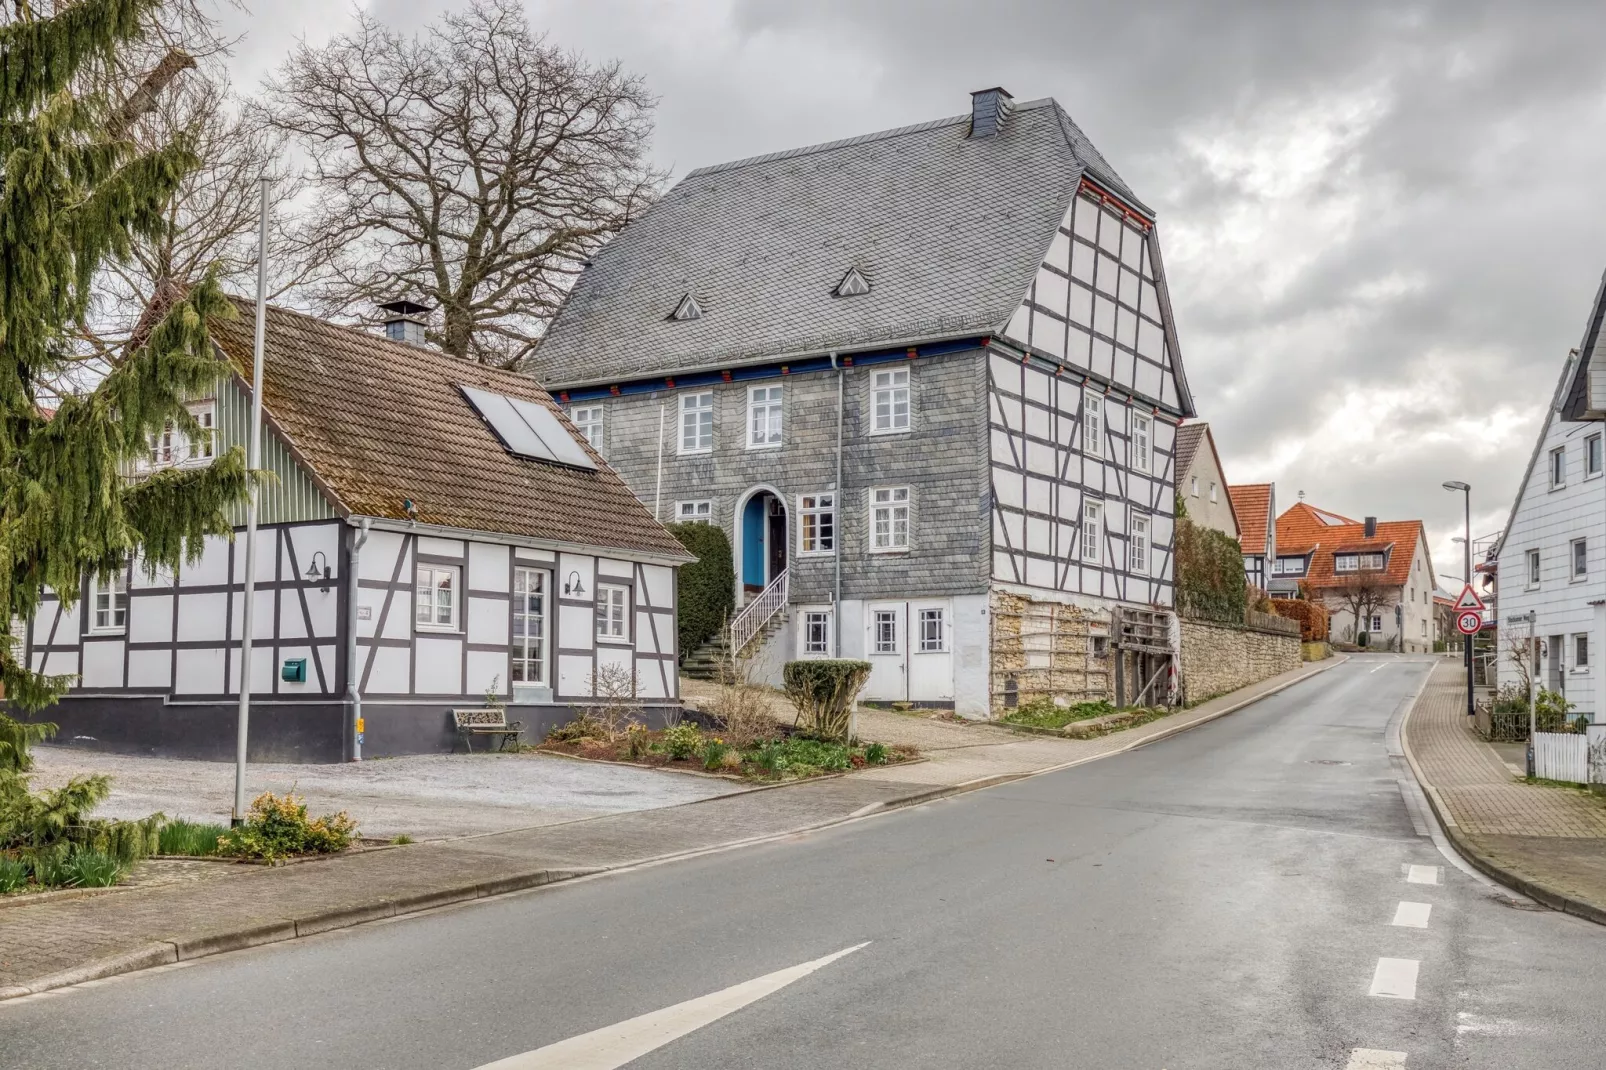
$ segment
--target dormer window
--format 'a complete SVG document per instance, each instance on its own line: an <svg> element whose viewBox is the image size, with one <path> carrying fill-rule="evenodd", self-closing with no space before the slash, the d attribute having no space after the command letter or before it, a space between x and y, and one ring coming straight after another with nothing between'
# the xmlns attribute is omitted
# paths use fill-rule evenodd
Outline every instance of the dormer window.
<svg viewBox="0 0 1606 1070"><path fill-rule="evenodd" d="M843 277L833 292L837 297L847 297L868 294L871 290L871 285L862 273L855 267L851 267Z"/></svg>
<svg viewBox="0 0 1606 1070"><path fill-rule="evenodd" d="M703 313L701 307L692 294L688 292L683 298L668 318L672 321L684 322L700 319Z"/></svg>
<svg viewBox="0 0 1606 1070"><path fill-rule="evenodd" d="M172 421L167 421L161 431L151 436L148 455L139 466L145 471L171 467L210 464L215 452L216 402L209 401L188 406L188 411L198 424L198 434L193 440Z"/></svg>

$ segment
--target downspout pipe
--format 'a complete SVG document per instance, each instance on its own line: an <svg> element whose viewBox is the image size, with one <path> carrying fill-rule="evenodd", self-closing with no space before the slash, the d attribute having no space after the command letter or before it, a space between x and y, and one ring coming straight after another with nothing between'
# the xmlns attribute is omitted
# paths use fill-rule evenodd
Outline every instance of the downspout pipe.
<svg viewBox="0 0 1606 1070"><path fill-rule="evenodd" d="M347 701L350 708L350 722L352 744L351 761L361 762L364 730L359 669L357 659L357 637L360 552L370 533L371 519L361 518L347 556L346 573L347 592L345 661L346 665Z"/></svg>
<svg viewBox="0 0 1606 1070"><path fill-rule="evenodd" d="M834 582L832 622L833 654L835 658L841 658L841 565L843 550L843 524L845 500L843 494L844 389L845 368L839 363L837 351L832 351L829 356L837 377L836 450L835 468L834 565Z"/></svg>

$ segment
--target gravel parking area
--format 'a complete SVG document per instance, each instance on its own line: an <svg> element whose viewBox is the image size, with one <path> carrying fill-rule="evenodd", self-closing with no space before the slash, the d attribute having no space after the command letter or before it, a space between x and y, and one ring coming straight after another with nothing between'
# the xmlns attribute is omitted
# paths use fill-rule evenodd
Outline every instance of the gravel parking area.
<svg viewBox="0 0 1606 1070"><path fill-rule="evenodd" d="M362 835L388 837L403 833L422 839L540 826L609 814L666 807L746 790L737 783L676 773L583 762L538 754L418 755L345 764L253 764L247 767L247 800L264 791L303 795L314 814L346 809L359 823ZM56 787L72 776L100 772L113 777L113 793L97 815L136 818L159 810L171 817L227 823L233 796L233 763L176 760L100 753L45 744L35 748L35 788Z"/></svg>

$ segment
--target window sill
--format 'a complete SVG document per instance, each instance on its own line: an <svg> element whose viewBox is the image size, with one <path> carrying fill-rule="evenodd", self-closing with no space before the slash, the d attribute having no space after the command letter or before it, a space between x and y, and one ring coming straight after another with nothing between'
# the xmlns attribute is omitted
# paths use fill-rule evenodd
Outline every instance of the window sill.
<svg viewBox="0 0 1606 1070"><path fill-rule="evenodd" d="M1597 472L1586 474L1583 481L1586 481L1601 477L1603 473L1598 471Z"/></svg>
<svg viewBox="0 0 1606 1070"><path fill-rule="evenodd" d="M827 558L835 556L834 550L798 550L798 556L805 558Z"/></svg>
<svg viewBox="0 0 1606 1070"><path fill-rule="evenodd" d="M1553 492L1566 489L1567 484L1564 483L1560 484L1552 484L1548 489Z"/></svg>
<svg viewBox="0 0 1606 1070"><path fill-rule="evenodd" d="M950 652L945 649L939 649L935 650L920 650L913 653L917 656L924 654L945 654Z"/></svg>
<svg viewBox="0 0 1606 1070"><path fill-rule="evenodd" d="M880 555L896 555L907 554L911 552L911 547L903 546L905 547L896 547L880 548L872 547L867 552L871 554Z"/></svg>
<svg viewBox="0 0 1606 1070"><path fill-rule="evenodd" d="M677 456L702 456L711 455L714 451L712 447L697 449L682 449L677 451Z"/></svg>
<svg viewBox="0 0 1606 1070"><path fill-rule="evenodd" d="M100 638L121 637L126 635L127 631L126 627L116 627L114 628L91 628L86 633L86 638Z"/></svg>
<svg viewBox="0 0 1606 1070"><path fill-rule="evenodd" d="M751 451L774 450L780 449L784 446L784 442L762 443L753 443L749 442L746 448Z"/></svg>
<svg viewBox="0 0 1606 1070"><path fill-rule="evenodd" d="M453 626L432 626L415 623L415 633L423 635L454 636L460 636L465 634L463 629Z"/></svg>
<svg viewBox="0 0 1606 1070"><path fill-rule="evenodd" d="M886 436L893 435L908 434L912 432L912 427L903 427L901 428L873 429L867 433L872 436Z"/></svg>
<svg viewBox="0 0 1606 1070"><path fill-rule="evenodd" d="M599 644L614 646L627 646L631 645L631 639L627 637L609 636L611 637L597 636L595 641Z"/></svg>

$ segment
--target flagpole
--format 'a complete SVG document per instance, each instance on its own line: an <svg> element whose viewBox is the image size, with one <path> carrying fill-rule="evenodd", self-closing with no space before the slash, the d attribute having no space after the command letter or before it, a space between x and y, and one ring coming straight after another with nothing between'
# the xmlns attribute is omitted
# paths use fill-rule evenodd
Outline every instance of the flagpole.
<svg viewBox="0 0 1606 1070"><path fill-rule="evenodd" d="M231 824L237 826L243 822L246 811L245 773L252 680L252 662L254 635L253 606L255 583L258 501L255 473L260 467L260 451L266 315L267 253L270 178L264 174L260 180L259 250L252 383L251 428L248 443L248 467L252 475L248 491L242 618L239 694L234 801Z"/></svg>

